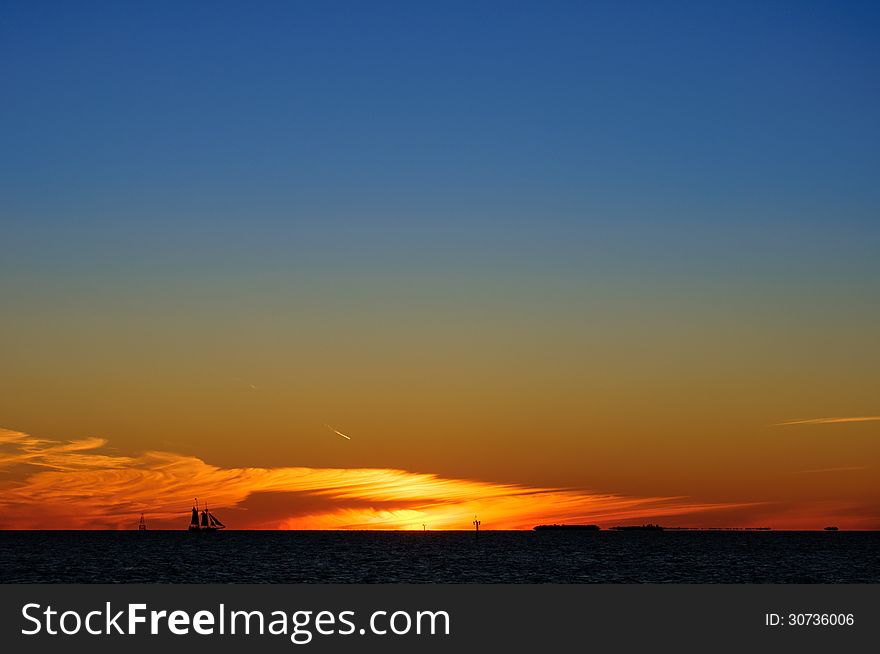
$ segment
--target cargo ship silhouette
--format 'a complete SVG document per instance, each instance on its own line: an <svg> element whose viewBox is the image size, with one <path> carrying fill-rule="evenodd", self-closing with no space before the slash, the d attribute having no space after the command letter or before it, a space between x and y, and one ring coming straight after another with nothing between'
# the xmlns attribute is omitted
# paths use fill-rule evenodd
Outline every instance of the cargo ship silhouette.
<svg viewBox="0 0 880 654"><path fill-rule="evenodd" d="M574 524L570 525L564 524L544 524L535 526L532 530L539 531L599 531L600 529L599 525L589 524Z"/></svg>
<svg viewBox="0 0 880 654"><path fill-rule="evenodd" d="M598 525L592 524L544 524L533 527L533 531L598 531L601 529ZM658 524L647 523L642 525L627 525L610 527L610 530L619 531L663 531L664 527Z"/></svg>
<svg viewBox="0 0 880 654"><path fill-rule="evenodd" d="M188 528L188 532L214 532L225 528L225 525L213 514L209 510L206 502L203 510L199 511L197 498L196 497L192 511L191 521Z"/></svg>
<svg viewBox="0 0 880 654"><path fill-rule="evenodd" d="M612 530L623 531L663 531L664 527L658 524L647 523L642 525L628 525L611 527Z"/></svg>

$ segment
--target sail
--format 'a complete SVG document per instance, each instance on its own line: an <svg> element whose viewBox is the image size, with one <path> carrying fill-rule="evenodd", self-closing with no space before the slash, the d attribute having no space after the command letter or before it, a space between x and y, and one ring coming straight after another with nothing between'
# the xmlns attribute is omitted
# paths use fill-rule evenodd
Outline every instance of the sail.
<svg viewBox="0 0 880 654"><path fill-rule="evenodd" d="M192 511L191 521L189 528L189 532L212 532L226 527L214 514L209 511L207 503L205 503L202 509L199 509L199 504L196 498Z"/></svg>

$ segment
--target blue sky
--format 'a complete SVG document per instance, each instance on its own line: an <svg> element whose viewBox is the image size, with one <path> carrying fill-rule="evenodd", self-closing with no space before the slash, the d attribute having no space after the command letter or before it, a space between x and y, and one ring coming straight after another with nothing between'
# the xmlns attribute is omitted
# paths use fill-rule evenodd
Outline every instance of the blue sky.
<svg viewBox="0 0 880 654"><path fill-rule="evenodd" d="M587 225L598 229L687 234L710 225L721 234L739 231L744 223L790 225L823 241L829 220L876 238L878 139L878 10L873 3L522 3L266 3L259 11L240 3L77 3L3 3L0 35L0 70L5 88L0 131L4 215L16 224L12 239L37 238L47 224L65 234L66 245L106 238L124 250L147 223L156 225L166 248L178 229L197 239L213 224L221 241L246 234L313 234L327 224L354 234L346 249L387 240L388 230L401 229L404 241L489 239L543 241L553 229L576 235Z"/></svg>

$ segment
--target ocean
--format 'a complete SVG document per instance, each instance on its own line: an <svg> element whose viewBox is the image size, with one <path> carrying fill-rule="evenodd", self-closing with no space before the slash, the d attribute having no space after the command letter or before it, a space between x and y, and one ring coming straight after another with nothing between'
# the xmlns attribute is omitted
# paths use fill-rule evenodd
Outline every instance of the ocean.
<svg viewBox="0 0 880 654"><path fill-rule="evenodd" d="M880 532L720 532L708 531L622 532L538 532L484 531L476 538L473 532L281 531L225 531L208 534L190 534L184 531L0 531L0 582L9 583L880 583Z"/></svg>

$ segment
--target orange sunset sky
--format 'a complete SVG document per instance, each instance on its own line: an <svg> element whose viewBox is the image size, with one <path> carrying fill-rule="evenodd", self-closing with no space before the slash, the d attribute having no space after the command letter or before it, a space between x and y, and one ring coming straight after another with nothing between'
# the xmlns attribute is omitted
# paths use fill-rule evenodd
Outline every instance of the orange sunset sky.
<svg viewBox="0 0 880 654"><path fill-rule="evenodd" d="M657 3L278 3L260 7L162 3L46 6L35 2L0 8L0 500L0 529L132 529L143 511L150 528L186 528L194 496L206 501L230 529L467 529L477 514L485 529L526 529L545 522L793 529L880 529L880 100L875 6L821 3L802 11L781 4Z"/></svg>

